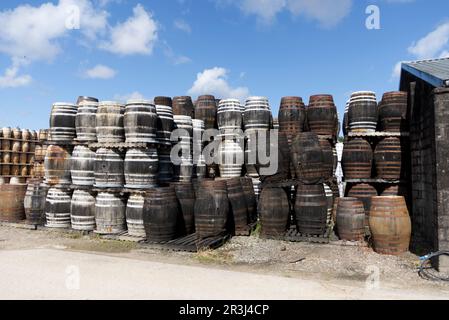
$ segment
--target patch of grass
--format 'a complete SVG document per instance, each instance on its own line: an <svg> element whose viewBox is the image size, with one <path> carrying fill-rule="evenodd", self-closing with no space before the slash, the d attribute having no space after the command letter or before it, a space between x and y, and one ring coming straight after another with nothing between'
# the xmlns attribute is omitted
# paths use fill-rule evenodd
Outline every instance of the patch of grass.
<svg viewBox="0 0 449 320"><path fill-rule="evenodd" d="M198 260L199 262L207 264L211 264L215 263L222 264L228 264L232 263L233 259L233 257L231 253L230 252L213 250L207 249L208 250L204 250L197 252L194 256L194 258Z"/></svg>
<svg viewBox="0 0 449 320"><path fill-rule="evenodd" d="M73 232L65 234L65 237L71 239L80 239L84 236L80 233L76 232Z"/></svg>
<svg viewBox="0 0 449 320"><path fill-rule="evenodd" d="M121 253L128 252L136 248L137 248L137 243L133 242L123 241L119 241L99 239L93 239L93 241L81 242L74 244L70 246L72 249L90 251L100 252L115 253Z"/></svg>
<svg viewBox="0 0 449 320"><path fill-rule="evenodd" d="M261 226L260 222L258 222L254 230L251 231L251 236L258 237L260 234L261 230Z"/></svg>

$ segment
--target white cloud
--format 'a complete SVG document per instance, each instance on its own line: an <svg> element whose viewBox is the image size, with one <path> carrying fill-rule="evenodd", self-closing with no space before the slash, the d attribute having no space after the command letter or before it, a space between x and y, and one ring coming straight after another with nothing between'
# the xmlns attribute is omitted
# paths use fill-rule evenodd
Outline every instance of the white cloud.
<svg viewBox="0 0 449 320"><path fill-rule="evenodd" d="M415 56L416 58L420 59L424 59L433 58L440 55L443 51L447 47L449 39L449 22L447 22L441 25L421 39L414 43L408 48L408 52Z"/></svg>
<svg viewBox="0 0 449 320"><path fill-rule="evenodd" d="M401 70L402 62L398 62L394 67L392 72L391 79L392 80L397 79L399 78L401 74Z"/></svg>
<svg viewBox="0 0 449 320"><path fill-rule="evenodd" d="M18 59L13 59L13 63L11 67L7 68L3 76L0 76L0 88L13 88L17 87L26 86L31 83L32 79L31 75L18 75L19 69L21 65L25 64L27 63Z"/></svg>
<svg viewBox="0 0 449 320"><path fill-rule="evenodd" d="M261 23L271 23L278 14L284 11L288 11L294 16L302 16L306 18L318 21L323 26L327 27L336 25L345 17L349 14L352 6L352 0L342 0L338 1L332 0L240 0L222 0L221 3L227 4L231 3L238 6L244 13L256 15Z"/></svg>
<svg viewBox="0 0 449 320"><path fill-rule="evenodd" d="M152 53L154 45L158 38L158 27L156 21L152 19L152 14L144 9L142 5L138 4L133 10L133 16L129 18L124 22L117 25L111 28L110 40L100 46L101 48L120 55L129 55L138 54L149 55Z"/></svg>
<svg viewBox="0 0 449 320"><path fill-rule="evenodd" d="M249 95L249 89L246 87L239 87L235 88L231 87L227 81L228 70L224 68L218 67L213 68L204 70L204 71L197 74L197 77L192 87L188 90L188 94L193 95L212 94L222 99L231 98L235 98L244 101Z"/></svg>
<svg viewBox="0 0 449 320"><path fill-rule="evenodd" d="M179 19L174 21L174 27L182 31L190 34L192 31L191 26L185 21L181 19Z"/></svg>
<svg viewBox="0 0 449 320"><path fill-rule="evenodd" d="M107 66L99 64L92 68L85 71L84 76L88 78L95 79L109 79L114 78L116 74L115 70Z"/></svg>
<svg viewBox="0 0 449 320"><path fill-rule="evenodd" d="M175 53L171 47L166 41L162 41L161 44L165 56L175 65L180 65L190 63L192 60L188 57L183 55L179 55Z"/></svg>
<svg viewBox="0 0 449 320"><path fill-rule="evenodd" d="M129 100L138 99L146 99L144 96L144 95L137 91L134 91L134 92L127 94L118 94L114 95L114 100L120 101L121 102L125 102Z"/></svg>

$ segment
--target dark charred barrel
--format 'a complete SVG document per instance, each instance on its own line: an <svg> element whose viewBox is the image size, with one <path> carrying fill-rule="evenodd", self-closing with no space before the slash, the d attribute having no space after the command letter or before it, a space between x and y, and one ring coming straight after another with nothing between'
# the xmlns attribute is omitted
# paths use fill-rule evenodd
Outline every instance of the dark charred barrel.
<svg viewBox="0 0 449 320"><path fill-rule="evenodd" d="M49 185L65 185L71 183L70 162L71 157L68 149L58 146L54 145L50 145L47 150L44 163L45 169L45 183Z"/></svg>
<svg viewBox="0 0 449 320"><path fill-rule="evenodd" d="M317 183L324 178L325 174L323 156L318 136L314 133L310 132L305 132L297 135L292 142L291 153L291 157L297 178L303 182L312 184Z"/></svg>
<svg viewBox="0 0 449 320"><path fill-rule="evenodd" d="M346 136L348 135L349 131L349 121L348 117L350 101L348 100L345 107L343 120L342 127L343 135Z"/></svg>
<svg viewBox="0 0 449 320"><path fill-rule="evenodd" d="M27 187L27 184L2 184L0 187L0 221L13 222L18 222L25 219L24 200Z"/></svg>
<svg viewBox="0 0 449 320"><path fill-rule="evenodd" d="M95 205L96 202L95 198L90 191L84 190L75 190L72 196L71 204L70 208L71 216L71 221L72 229L77 230L87 231L91 231L95 230L96 223L95 222L95 214L96 210Z"/></svg>
<svg viewBox="0 0 449 320"><path fill-rule="evenodd" d="M103 148L99 148L96 153L94 169L95 183L95 187L102 188L119 188L123 187L124 183L124 161L120 152L116 150L109 149Z"/></svg>
<svg viewBox="0 0 449 320"><path fill-rule="evenodd" d="M358 179L371 178L373 162L373 153L371 145L365 140L361 138L355 138L346 143L344 146L342 158L342 166L345 178L348 179Z"/></svg>
<svg viewBox="0 0 449 320"><path fill-rule="evenodd" d="M24 206L27 222L31 224L42 225L45 219L45 206L48 189L48 186L42 183L40 179L31 179L26 190L24 201Z"/></svg>
<svg viewBox="0 0 449 320"><path fill-rule="evenodd" d="M357 184L351 187L351 188L348 193L348 197L356 198L362 201L365 211L365 227L369 229L369 214L371 207L371 198L374 197L378 196L378 193L376 189L371 185L362 183L363 184Z"/></svg>
<svg viewBox="0 0 449 320"><path fill-rule="evenodd" d="M71 161L71 172L72 184L76 185L93 186L95 182L94 172L95 160L95 152L84 146L75 146L72 154Z"/></svg>
<svg viewBox="0 0 449 320"><path fill-rule="evenodd" d="M387 186L383 191L381 195L382 196L402 196L407 200L408 196L409 198L409 193L408 189L406 185L390 185L392 186Z"/></svg>
<svg viewBox="0 0 449 320"><path fill-rule="evenodd" d="M304 131L304 125L306 121L306 113L305 106L301 97L282 97L278 115L279 131L286 134L288 139L289 144L291 144L293 138L298 134Z"/></svg>
<svg viewBox="0 0 449 320"><path fill-rule="evenodd" d="M364 207L362 202L356 198L340 198L338 202L337 215L337 227L339 238L343 240L352 241L363 241L365 234L365 214Z"/></svg>
<svg viewBox="0 0 449 320"><path fill-rule="evenodd" d="M98 101L87 100L83 100L78 102L77 115L76 113L75 123L77 140L84 142L93 142L97 141L96 126L96 115L98 107Z"/></svg>
<svg viewBox="0 0 449 320"><path fill-rule="evenodd" d="M172 182L173 180L174 173L174 169L173 164L170 158L171 149L159 149L159 154L158 175L158 181L160 185L166 185Z"/></svg>
<svg viewBox="0 0 449 320"><path fill-rule="evenodd" d="M267 164L258 166L258 171L261 181L264 183L280 182L291 178L290 163L290 149L287 136L285 133L279 132L271 132L267 137L267 143L266 152L268 161Z"/></svg>
<svg viewBox="0 0 449 320"><path fill-rule="evenodd" d="M126 230L126 222L125 218L126 208L126 199L119 194L115 193L99 192L96 198L95 208L95 212L96 232L100 234L116 234Z"/></svg>
<svg viewBox="0 0 449 320"><path fill-rule="evenodd" d="M195 199L195 195L194 188L192 183L174 183L173 185L175 189L176 196L178 200L179 206L181 213L182 219L178 219L179 224L177 229L181 231L179 233L188 235L194 233L195 229L194 212Z"/></svg>
<svg viewBox="0 0 449 320"><path fill-rule="evenodd" d="M124 127L126 142L135 143L145 142L146 143L156 143L157 123L157 115L155 105L151 102L147 100L129 100L126 105L124 116Z"/></svg>
<svg viewBox="0 0 449 320"><path fill-rule="evenodd" d="M172 99L169 97L162 96L158 96L154 98L154 104L157 105L167 106L172 107Z"/></svg>
<svg viewBox="0 0 449 320"><path fill-rule="evenodd" d="M381 102L380 102L378 110L379 114L379 120L381 131L396 132L407 131L408 129L407 117L408 97L408 93L396 91L397 92L388 92L384 94Z"/></svg>
<svg viewBox="0 0 449 320"><path fill-rule="evenodd" d="M177 221L179 214L179 209L176 197L175 189L172 185L171 187L152 189L148 191L145 195L143 217L144 224L147 240L155 242L163 242L175 239L177 235Z"/></svg>
<svg viewBox="0 0 449 320"><path fill-rule="evenodd" d="M348 111L348 120L349 130L355 132L375 132L377 127L378 116L377 107L377 103L376 96L374 92L364 91L356 92L351 95L349 108Z"/></svg>
<svg viewBox="0 0 449 320"><path fill-rule="evenodd" d="M217 105L215 97L211 95L203 95L198 97L195 108L195 119L202 120L204 121L206 131L207 130L216 128L217 124Z"/></svg>
<svg viewBox="0 0 449 320"><path fill-rule="evenodd" d="M45 205L46 227L53 228L70 228L71 224L71 207L71 193L70 191L57 188L50 188L48 191Z"/></svg>
<svg viewBox="0 0 449 320"><path fill-rule="evenodd" d="M144 197L142 194L131 194L127 202L126 213L126 218L128 233L131 236L146 238L146 234L145 232L143 219Z"/></svg>
<svg viewBox="0 0 449 320"><path fill-rule="evenodd" d="M160 145L167 146L171 146L171 142L170 138L174 127L173 112L171 105L171 99L170 101L170 105L164 105L156 104L157 122L157 139ZM167 103L169 102L164 102Z"/></svg>
<svg viewBox="0 0 449 320"><path fill-rule="evenodd" d="M243 149L244 145L242 140L238 138L233 139L231 138L226 138L221 141L218 154L219 156L219 163L220 177L225 178L241 177L241 175L244 162L244 151Z"/></svg>
<svg viewBox="0 0 449 320"><path fill-rule="evenodd" d="M331 142L328 140L324 140L324 139L319 141L321 147L323 159L323 165L324 179L330 179L333 177L334 171L334 166L335 162L333 150Z"/></svg>
<svg viewBox="0 0 449 320"><path fill-rule="evenodd" d="M411 235L411 221L404 198L402 197L373 197L371 207L369 218L369 223L373 239L374 249L377 253L391 255L399 255L407 251L409 247Z"/></svg>
<svg viewBox="0 0 449 320"><path fill-rule="evenodd" d="M235 132L242 129L242 114L240 105L240 101L236 99L225 99L221 100L218 107L217 116L218 129L223 133L230 133Z"/></svg>
<svg viewBox="0 0 449 320"><path fill-rule="evenodd" d="M243 116L243 123L245 131L264 130L270 130L270 121L272 118L271 110L268 99L265 97L259 97L255 96L253 97L249 97L246 101Z"/></svg>
<svg viewBox="0 0 449 320"><path fill-rule="evenodd" d="M374 156L375 164L378 178L392 180L398 180L401 178L402 166L402 153L401 142L399 138L392 137L388 137L379 142L375 149Z"/></svg>
<svg viewBox="0 0 449 320"><path fill-rule="evenodd" d="M338 127L338 122L337 109L334 103L332 95L326 95L315 95L310 97L309 104L307 108L307 118L308 124L310 131L320 135L329 135L334 136L336 132L336 128Z"/></svg>
<svg viewBox="0 0 449 320"><path fill-rule="evenodd" d="M179 116L187 116L189 117L194 118L194 109L192 100L190 96L179 96L173 98L173 114Z"/></svg>
<svg viewBox="0 0 449 320"><path fill-rule="evenodd" d="M289 214L290 208L287 193L281 188L263 188L260 197L258 208L261 224L261 234L268 236L281 236L285 235L289 218Z"/></svg>
<svg viewBox="0 0 449 320"><path fill-rule="evenodd" d="M124 173L126 185L125 188L144 189L152 188L157 186L158 162L158 151L154 148L147 149L129 149L126 153L124 164Z"/></svg>
<svg viewBox="0 0 449 320"><path fill-rule="evenodd" d="M76 137L76 133L75 122L77 111L77 106L69 103L55 103L52 107L50 118L50 131L51 141L58 142L70 142Z"/></svg>
<svg viewBox="0 0 449 320"><path fill-rule="evenodd" d="M96 129L98 142L103 143L119 143L125 141L124 128L124 116L125 106L117 102L109 101L103 101L99 103L99 104L96 116L96 121L97 127Z"/></svg>
<svg viewBox="0 0 449 320"><path fill-rule="evenodd" d="M240 180L243 192L245 197L247 209L248 211L249 222L252 222L257 221L257 203L256 196L254 191L252 179L247 177L241 177Z"/></svg>
<svg viewBox="0 0 449 320"><path fill-rule="evenodd" d="M295 213L298 230L300 233L308 235L321 235L325 234L327 227L326 223L327 217L327 204L325 192L323 184L309 185L300 184L298 187L296 195L295 209Z"/></svg>
<svg viewBox="0 0 449 320"><path fill-rule="evenodd" d="M236 178L228 179L227 178L226 183L228 192L228 196L231 210L233 218L234 226L236 231L248 231L248 223L249 219L245 195L239 177Z"/></svg>
<svg viewBox="0 0 449 320"><path fill-rule="evenodd" d="M201 180L198 187L199 189L196 197L194 210L195 220L195 228L199 239L200 238L204 238L217 236L226 231L226 227L229 211L229 202L227 194L226 181L221 181Z"/></svg>

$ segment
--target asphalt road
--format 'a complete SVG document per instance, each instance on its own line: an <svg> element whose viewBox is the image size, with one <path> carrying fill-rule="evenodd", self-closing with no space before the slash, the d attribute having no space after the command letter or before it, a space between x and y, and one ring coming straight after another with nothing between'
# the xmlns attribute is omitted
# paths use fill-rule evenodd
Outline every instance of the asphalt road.
<svg viewBox="0 0 449 320"><path fill-rule="evenodd" d="M414 291L382 289L367 290L364 284L357 286L348 286L339 284L334 281L314 281L223 270L213 268L178 265L93 254L49 249L35 249L31 250L0 250L0 299L226 299L350 299L449 299L448 296L439 291Z"/></svg>

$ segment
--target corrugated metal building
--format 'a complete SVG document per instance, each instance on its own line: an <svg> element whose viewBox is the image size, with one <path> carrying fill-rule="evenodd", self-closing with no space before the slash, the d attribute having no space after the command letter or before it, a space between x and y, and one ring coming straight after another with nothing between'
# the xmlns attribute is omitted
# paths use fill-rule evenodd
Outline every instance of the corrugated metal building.
<svg viewBox="0 0 449 320"><path fill-rule="evenodd" d="M449 58L403 63L402 68L400 90L409 92L410 143L411 147L411 166L412 182L411 186L412 198L412 210L411 214L413 230L411 250L419 254L433 252L440 250L449 250L449 87ZM443 257L434 264L442 271L449 271L449 257Z"/></svg>

